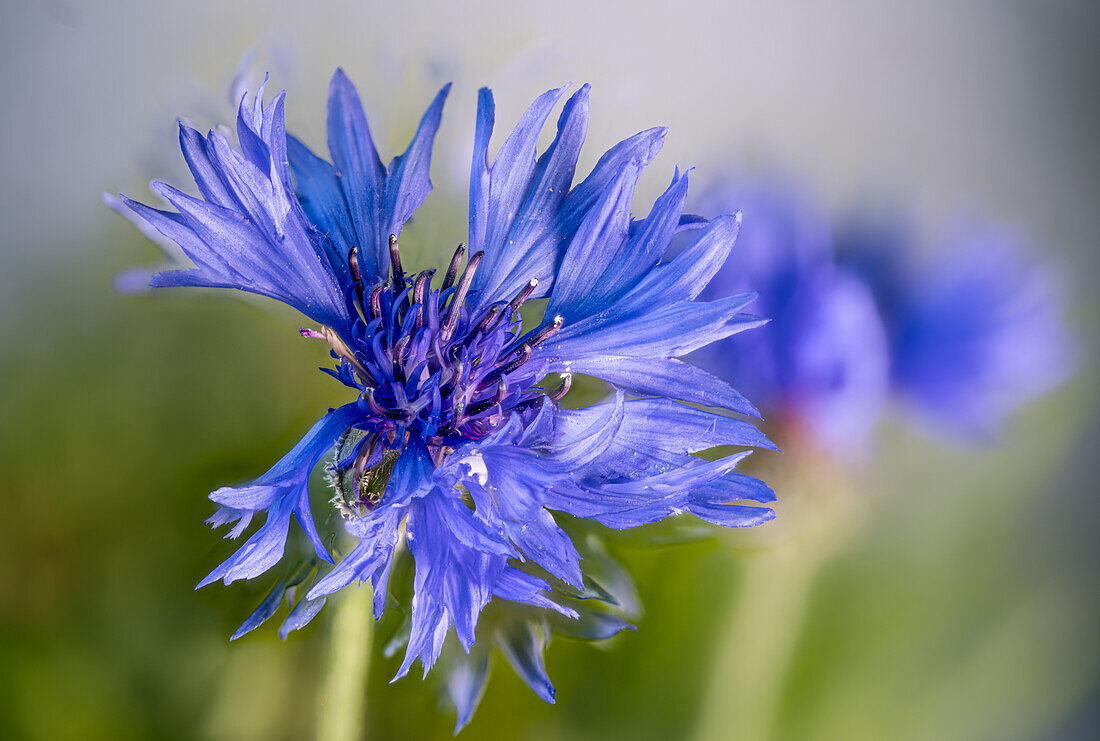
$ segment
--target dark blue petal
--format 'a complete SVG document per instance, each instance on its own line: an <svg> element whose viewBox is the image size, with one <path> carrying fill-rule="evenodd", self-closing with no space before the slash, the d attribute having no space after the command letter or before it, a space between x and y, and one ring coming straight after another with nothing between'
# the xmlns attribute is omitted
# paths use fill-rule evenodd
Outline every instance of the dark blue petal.
<svg viewBox="0 0 1100 741"><path fill-rule="evenodd" d="M569 372L571 359L605 353L649 357L678 357L736 333L761 326L768 321L740 311L755 295L749 294L708 302L678 302L642 315L626 317L617 322L600 315L562 330L542 347L540 355L552 361L550 371Z"/></svg>
<svg viewBox="0 0 1100 741"><path fill-rule="evenodd" d="M472 251L484 251L489 262L485 273L492 273L504 250L508 233L526 195L536 168L536 143L540 132L551 110L564 91L565 87L543 93L532 103L500 149L492 165L488 165L488 147L493 127L495 107L491 91L486 88L479 90L478 116L471 176L470 209L470 246Z"/></svg>
<svg viewBox="0 0 1100 741"><path fill-rule="evenodd" d="M236 631L229 640L235 640L253 630L271 617L277 610L286 591L286 580L277 583L257 608Z"/></svg>
<svg viewBox="0 0 1100 741"><path fill-rule="evenodd" d="M360 99L354 86L341 69L337 69L330 82L327 123L329 151L344 195L355 234L368 241L361 245L363 273L373 277L381 275L382 266L387 264L382 258L381 245L377 244L379 225L377 219L382 210L385 182L385 171L374 144Z"/></svg>
<svg viewBox="0 0 1100 741"><path fill-rule="evenodd" d="M668 189L655 203L648 217L631 233L629 222L629 207L638 173L628 168L606 193L605 198L611 200L612 223L590 231L589 220L603 208L594 209L579 230L562 263L547 312L549 316L561 315L569 322L590 316L610 306L636 286L639 279L651 270L664 255L676 230L687 193L687 176L676 177Z"/></svg>
<svg viewBox="0 0 1100 741"><path fill-rule="evenodd" d="M342 288L346 289L352 285L352 279L347 266L347 258L351 249L358 241L336 172L332 165L314 154L296 138L288 136L288 150L289 162L295 177L295 189L304 212L317 230L327 238L323 243L334 273L338 279Z"/></svg>
<svg viewBox="0 0 1100 741"><path fill-rule="evenodd" d="M319 613L326 603L326 596L315 599L310 599L303 597L297 603L279 629L279 638L285 641L290 632L303 628Z"/></svg>
<svg viewBox="0 0 1100 741"><path fill-rule="evenodd" d="M400 234L401 228L423 202L432 189L429 174L433 142L440 123L444 104L451 86L449 82L438 93L423 116L413 138L405 152L391 161L386 182L386 195L383 209L386 237L391 233Z"/></svg>
<svg viewBox="0 0 1100 741"><path fill-rule="evenodd" d="M560 255L563 226L558 216L562 202L568 195L587 128L589 85L583 85L566 103L559 118L556 138L539 159L530 176L524 201L511 223L506 239L495 242L489 241L479 223L478 228L481 241L471 243L486 253L485 269L477 275L472 288L482 296L481 306L490 303L496 297L510 297L532 278L537 278L541 283L532 295L536 298L548 291L553 279L553 269ZM474 161L475 174L480 169L479 160ZM476 197L480 203L480 192Z"/></svg>
<svg viewBox="0 0 1100 741"><path fill-rule="evenodd" d="M499 628L497 635L498 644L515 671L541 699L548 703L553 704L555 700L555 690L545 670L543 655L548 639L546 626L537 626L527 620L515 620Z"/></svg>
<svg viewBox="0 0 1100 741"><path fill-rule="evenodd" d="M202 581L200 587L220 578L228 584L237 579L255 577L267 570L282 557L291 515L295 516L307 531L319 557L332 562L314 528L308 506L308 481L311 472L323 455L360 414L356 404L349 404L332 411L316 423L297 445L268 471L245 487L224 487L212 493L209 497L222 506L238 510L267 511L267 520L262 528L234 554Z"/></svg>
<svg viewBox="0 0 1100 741"><path fill-rule="evenodd" d="M125 199L125 203L161 233L178 244L197 268L193 271L167 273L153 280L156 286L183 285L229 287L274 298L288 304L321 323L344 331L350 321L340 285L331 270L323 237L312 228L291 190L287 168L281 94L265 109L258 99L255 111L240 114L237 136L246 152L242 154L233 150L223 136L213 132L208 138L181 126L180 142L204 200L195 199L158 182L152 188L180 211L179 215L158 211Z"/></svg>
<svg viewBox="0 0 1100 741"><path fill-rule="evenodd" d="M726 527L746 527L755 526L776 518L773 510L763 507L728 504L711 504L699 502L688 503L687 511L711 523Z"/></svg>
<svg viewBox="0 0 1100 741"><path fill-rule="evenodd" d="M491 169L486 156L494 122L494 107L491 93L485 89L480 92L471 181L470 220L470 249L485 251L487 269L479 272L474 284L474 304L479 310L498 300L507 300L534 277L540 283L533 296L544 296L555 280L555 270L569 242L587 214L603 196L624 165L631 164L642 170L660 150L665 129L649 129L616 145L602 156L590 174L576 187L569 189L587 124L588 106L588 86L582 87L565 105L558 123L558 136L534 166L526 153L529 143L532 158L535 138L560 90L550 91L533 104L513 135L516 143L514 150L503 147ZM497 210L490 196L499 181L506 181L507 207ZM517 209L515 198L524 198ZM500 162L501 176L496 174Z"/></svg>
<svg viewBox="0 0 1100 741"><path fill-rule="evenodd" d="M618 247L626 241L630 224L630 205L641 169L636 163L628 162L622 166L595 206L587 213L570 243L557 275L547 311L548 316L562 315L569 324L592 314L584 303L592 293L599 297L607 290L601 284L610 262L616 258Z"/></svg>
<svg viewBox="0 0 1100 741"><path fill-rule="evenodd" d="M755 417L761 416L757 408L728 383L699 368L676 359L633 357L609 355L589 355L582 358L569 360L571 371L601 378L621 389L643 395L667 396L688 402L718 407Z"/></svg>

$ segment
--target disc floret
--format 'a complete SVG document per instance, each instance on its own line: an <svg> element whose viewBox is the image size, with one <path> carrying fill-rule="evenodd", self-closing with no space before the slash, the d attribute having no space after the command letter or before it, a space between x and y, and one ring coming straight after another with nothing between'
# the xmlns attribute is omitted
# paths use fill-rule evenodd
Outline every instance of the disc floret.
<svg viewBox="0 0 1100 741"><path fill-rule="evenodd" d="M510 413L540 404L543 392L536 384L546 372L541 363L530 363L534 348L563 326L560 315L525 335L519 310L539 285L533 278L509 301L499 301L471 314L466 299L484 253L473 253L467 261L465 244L458 247L438 288L431 287L435 271L427 270L414 275L403 272L397 237L391 234L389 245L391 267L390 282L366 286L358 266L357 248L353 248L347 258L354 284L347 300L355 318L347 340L331 328L301 331L304 336L326 339L340 365L332 374L359 392L358 405L364 417L357 426L366 433L353 459L342 463L364 471L387 450L401 450L409 435L417 435L438 462L459 443L486 438ZM567 381L551 395L557 400L568 388Z"/></svg>

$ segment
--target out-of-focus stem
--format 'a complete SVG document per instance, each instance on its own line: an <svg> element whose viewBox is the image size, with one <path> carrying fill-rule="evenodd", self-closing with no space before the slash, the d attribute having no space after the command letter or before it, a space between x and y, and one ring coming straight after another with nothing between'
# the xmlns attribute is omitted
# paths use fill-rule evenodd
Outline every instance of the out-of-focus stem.
<svg viewBox="0 0 1100 741"><path fill-rule="evenodd" d="M783 504L775 530L776 542L765 543L759 551L742 557L743 576L730 613L717 640L715 664L695 736L701 741L734 739L763 740L774 738L776 721L794 653L807 618L807 610L814 583L824 567L850 541L859 510L858 501L846 472L816 452L789 449L778 472L768 478Z"/></svg>
<svg viewBox="0 0 1100 741"><path fill-rule="evenodd" d="M367 707L366 696L373 636L374 621L371 613L372 589L368 584L357 588L344 590L335 600L334 620L327 660L328 666L320 689L316 733L317 741L358 741L363 738Z"/></svg>

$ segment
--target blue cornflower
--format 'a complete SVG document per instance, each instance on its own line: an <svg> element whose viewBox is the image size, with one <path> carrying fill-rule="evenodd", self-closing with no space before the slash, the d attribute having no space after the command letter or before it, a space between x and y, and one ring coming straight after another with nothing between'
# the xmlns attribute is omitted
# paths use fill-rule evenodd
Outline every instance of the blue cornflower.
<svg viewBox="0 0 1100 741"><path fill-rule="evenodd" d="M938 246L919 256L914 229L895 213L852 216L837 232L842 259L872 287L890 334L891 382L896 391L935 423L971 435L990 436L1012 410L1066 380L1073 365L1072 345L1064 319L1064 292L1053 268L1028 255L1016 238L1004 229L991 228L959 230Z"/></svg>
<svg viewBox="0 0 1100 741"><path fill-rule="evenodd" d="M718 376L731 380L791 436L798 437L841 457L857 457L867 452L873 429L882 412L888 389L889 371L888 340L871 290L852 272L837 264L829 223L792 184L777 178L741 181L729 176L712 183L691 206L705 214L738 208L746 219L738 240L737 258L728 260L701 295L709 300L736 294L751 286L760 293L755 309L772 320L759 330L713 343L692 355L692 360Z"/></svg>
<svg viewBox="0 0 1100 741"><path fill-rule="evenodd" d="M644 219L630 218L635 182L663 144L664 129L645 130L607 150L584 180L573 183L587 122L588 86L565 101L551 145L536 158L536 139L565 88L539 95L489 163L495 104L487 88L479 92L470 192L469 247L458 247L439 281L432 271L405 273L398 241L403 225L428 195L431 149L449 87L435 96L406 151L383 167L356 91L340 70L329 89L327 162L284 131L282 93L265 107L262 88L251 107L242 100L237 121L238 149L216 132L206 136L181 125L180 143L201 195L199 199L157 182L151 187L177 210L159 211L129 200L124 203L182 249L195 266L157 274L153 286L221 286L268 296L292 306L318 324L301 334L328 342L335 365L324 370L349 389L350 403L328 411L270 471L246 486L219 489L210 496L221 507L210 521L240 537L260 511L267 517L242 547L199 584L258 577L282 559L292 516L305 531L321 562L333 562L310 512L308 477L329 450L337 450L330 472L340 491L336 501L355 546L305 590L303 570L281 582L237 635L270 618L291 585L306 592L284 624L283 632L302 626L320 610L326 596L359 580L374 584L376 617L384 611L391 565L404 544L414 563L411 621L400 677L419 659L427 674L452 629L469 660L449 674L461 724L470 716L484 680L484 641L474 644L480 614L493 598L531 606L546 619L589 620L589 634L610 634L624 625L576 608L588 593L578 548L551 511L626 529L685 512L723 526L751 526L773 518L772 510L743 502L775 499L766 485L733 470L747 451L708 461L692 454L715 446L774 447L752 424L681 401L754 416L755 410L731 385L677 358L762 322L742 311L754 296L747 292L706 302L696 299L732 248L740 218L725 215L705 223L682 216L688 177L679 171ZM494 641L542 698L554 699L540 656L546 633L530 620L517 620ZM618 389L610 401L576 411L559 407L575 372L602 378ZM692 243L673 258L666 254L675 233L696 227ZM519 307L546 298L541 320L525 327Z"/></svg>

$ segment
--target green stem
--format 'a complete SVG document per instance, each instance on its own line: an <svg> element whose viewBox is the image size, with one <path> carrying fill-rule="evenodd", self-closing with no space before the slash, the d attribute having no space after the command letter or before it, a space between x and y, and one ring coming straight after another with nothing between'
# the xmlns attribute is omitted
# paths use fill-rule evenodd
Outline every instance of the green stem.
<svg viewBox="0 0 1100 741"><path fill-rule="evenodd" d="M316 738L320 741L360 741L364 736L364 722L366 718L366 696L373 638L372 589L369 584L357 588L345 589L336 599L327 668L320 690Z"/></svg>
<svg viewBox="0 0 1100 741"><path fill-rule="evenodd" d="M826 566L848 545L855 532L859 499L846 475L832 463L817 455L791 452L782 476L776 476L775 487L788 500L781 517L784 531L778 540L743 562L743 579L735 597L734 607L718 638L716 660L695 737L699 741L735 738L765 741L775 737L785 689L801 635L807 623L813 586Z"/></svg>

